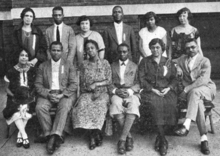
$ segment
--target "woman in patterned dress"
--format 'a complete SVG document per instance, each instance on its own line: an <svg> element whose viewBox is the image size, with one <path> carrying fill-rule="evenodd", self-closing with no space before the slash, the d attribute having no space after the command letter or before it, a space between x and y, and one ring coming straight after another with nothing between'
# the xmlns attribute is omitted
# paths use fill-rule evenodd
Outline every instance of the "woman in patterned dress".
<svg viewBox="0 0 220 156"><path fill-rule="evenodd" d="M87 40L84 45L85 50L90 59L84 60L80 69L80 84L81 94L72 113L73 125L74 128L81 128L86 129L90 131L90 140L89 147L91 150L98 146L102 145L102 139L101 130L103 126L108 107L109 100L109 96L107 87L111 84L111 79L112 77L111 72L111 68L107 60L100 59L98 55L98 50L99 48L97 43L93 40Z"/></svg>
<svg viewBox="0 0 220 156"><path fill-rule="evenodd" d="M22 146L25 148L29 148L29 142L27 134L25 130L26 125L28 121L31 117L32 116L31 114L34 110L34 105L30 105L32 107L29 107L29 105L33 100L34 90L34 83L35 79L36 71L34 67L30 67L28 63L27 63L29 59L29 55L26 51L22 50L19 55L18 59L18 63L14 67L9 70L4 78L8 86L6 90L7 92L7 102L6 107L3 111L3 115L6 120L7 124L9 125L14 122L15 122L16 127L17 125L19 131L17 135L17 147L21 147Z"/></svg>
<svg viewBox="0 0 220 156"><path fill-rule="evenodd" d="M178 21L180 24L172 29L171 32L171 43L172 59L176 59L180 57L181 55L185 54L185 48L184 50L185 42L186 41L190 39L196 39L199 47L200 54L203 55L203 53L201 49L201 43L199 31L194 27L191 24L190 26L190 21L192 18L192 14L190 10L188 8L184 7L178 11L176 16Z"/></svg>
<svg viewBox="0 0 220 156"><path fill-rule="evenodd" d="M78 66L80 66L84 60L88 58L88 55L86 55L86 52L84 48L84 44L86 40L93 40L97 42L99 48L98 51L98 56L102 59L104 59L105 51L105 47L104 42L102 37L98 32L90 30L93 24L93 21L88 17L84 15L80 17L79 18L76 24L79 26L80 26L81 32L77 35L76 36L76 48L77 56Z"/></svg>
<svg viewBox="0 0 220 156"><path fill-rule="evenodd" d="M169 59L161 56L165 49L165 45L161 39L155 38L148 44L152 52L152 55L143 59L139 66L139 78L141 87L143 90L140 95L141 95L142 104L140 107L140 112L144 112L144 110L150 108L155 124L157 127L158 135L156 138L155 146L155 150L159 151L161 155L166 155L168 147L168 143L165 137L164 128L168 125L175 125L177 120L177 110L176 106L177 102L177 98L175 90L177 82L176 77L176 69L173 63ZM142 118L145 115L141 113Z"/></svg>

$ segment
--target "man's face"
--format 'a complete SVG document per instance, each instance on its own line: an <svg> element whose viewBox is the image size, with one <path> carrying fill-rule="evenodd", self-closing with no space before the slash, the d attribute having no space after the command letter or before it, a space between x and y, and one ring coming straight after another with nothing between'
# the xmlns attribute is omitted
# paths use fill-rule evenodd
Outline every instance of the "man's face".
<svg viewBox="0 0 220 156"><path fill-rule="evenodd" d="M55 23L58 25L62 23L63 21L64 16L62 11L60 10L54 10L53 13L53 15L52 15Z"/></svg>
<svg viewBox="0 0 220 156"><path fill-rule="evenodd" d="M50 53L52 58L55 62L59 61L60 57L61 59L62 53L62 49L60 45L52 45L51 50L50 48Z"/></svg>
<svg viewBox="0 0 220 156"><path fill-rule="evenodd" d="M119 58L121 61L125 61L129 58L128 57L129 52L127 47L125 46L120 46L118 49Z"/></svg>
<svg viewBox="0 0 220 156"><path fill-rule="evenodd" d="M194 56L198 53L199 49L198 51L198 46L196 42L194 41L190 41L192 42L187 42L185 46L186 52L189 57L192 57Z"/></svg>
<svg viewBox="0 0 220 156"><path fill-rule="evenodd" d="M112 14L113 18L116 23L120 23L122 21L123 17L123 10L119 7L115 7L112 12Z"/></svg>

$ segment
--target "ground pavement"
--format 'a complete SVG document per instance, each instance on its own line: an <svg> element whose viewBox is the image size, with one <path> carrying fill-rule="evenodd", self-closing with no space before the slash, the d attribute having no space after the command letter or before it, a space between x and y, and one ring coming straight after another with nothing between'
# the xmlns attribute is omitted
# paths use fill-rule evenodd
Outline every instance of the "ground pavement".
<svg viewBox="0 0 220 156"><path fill-rule="evenodd" d="M116 133L111 137L105 137L102 147L98 147L91 151L88 147L88 141L86 136L84 132L80 131L74 131L74 135L66 137L65 143L52 155L59 156L117 156L117 138L119 137ZM47 155L46 148L46 144L33 143L34 137L35 132L31 126L28 126L27 130L30 141L31 149L17 148L15 144L17 132L14 126L11 128L10 135L11 135L9 139L6 138L6 125L5 121L2 116L2 112L0 115L0 156L42 156ZM193 124L187 137L168 136L167 139L169 143L168 156L198 156L203 155L200 151L199 142L200 144L200 138L197 126ZM134 147L133 151L125 153L126 156L159 156L159 153L154 150L155 133L148 133L144 135L141 135L137 133L133 133L134 141ZM220 80L216 80L217 88L217 95L214 102L216 107L213 112L214 125L216 134L208 134L209 144L211 152L210 156L219 156L220 154L220 104ZM2 80L0 80L0 112L1 112L5 105L6 99L6 95L4 91L4 84ZM207 125L209 124L207 121Z"/></svg>

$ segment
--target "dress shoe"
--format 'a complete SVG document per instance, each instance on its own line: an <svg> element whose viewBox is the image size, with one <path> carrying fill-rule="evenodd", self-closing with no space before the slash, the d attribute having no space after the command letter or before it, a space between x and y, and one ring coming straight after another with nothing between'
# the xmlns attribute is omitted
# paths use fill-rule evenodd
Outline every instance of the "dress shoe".
<svg viewBox="0 0 220 156"><path fill-rule="evenodd" d="M201 152L206 155L209 155L210 153L209 146L208 145L208 141L202 141L201 144Z"/></svg>
<svg viewBox="0 0 220 156"><path fill-rule="evenodd" d="M55 150L55 144L54 146L56 138L56 137L57 136L53 135L51 136L50 137L50 138L48 142L46 147L48 154L53 154Z"/></svg>
<svg viewBox="0 0 220 156"><path fill-rule="evenodd" d="M101 146L102 145L103 137L101 133L98 133L95 138L96 146Z"/></svg>
<svg viewBox="0 0 220 156"><path fill-rule="evenodd" d="M23 140L20 136L19 138L18 136L16 144L17 147L21 147L23 144Z"/></svg>
<svg viewBox="0 0 220 156"><path fill-rule="evenodd" d="M24 139L23 140L23 146L26 150L27 149L31 146L30 145L28 138Z"/></svg>
<svg viewBox="0 0 220 156"><path fill-rule="evenodd" d="M126 141L120 140L119 139L118 146L118 153L121 154L125 154L126 150L126 145L125 147Z"/></svg>
<svg viewBox="0 0 220 156"><path fill-rule="evenodd" d="M96 145L96 144L94 136L90 136L89 149L91 150L95 149Z"/></svg>
<svg viewBox="0 0 220 156"><path fill-rule="evenodd" d="M168 146L168 141L164 138L166 137L162 138L161 137L160 145L159 149L160 153L161 156L165 156L167 154Z"/></svg>
<svg viewBox="0 0 220 156"><path fill-rule="evenodd" d="M157 135L155 143L155 150L158 151L159 151L160 147L159 149L160 145L160 137L161 136Z"/></svg>
<svg viewBox="0 0 220 156"><path fill-rule="evenodd" d="M187 136L189 132L190 131L186 129L184 125L182 125L179 129L175 130L175 134L178 136Z"/></svg>
<svg viewBox="0 0 220 156"><path fill-rule="evenodd" d="M57 149L58 149L63 142L63 140L61 136L57 135L56 136L54 145L56 150Z"/></svg>
<svg viewBox="0 0 220 156"><path fill-rule="evenodd" d="M134 142L132 137L127 137L126 140L126 151L131 151L132 150L134 146L133 147L133 142Z"/></svg>

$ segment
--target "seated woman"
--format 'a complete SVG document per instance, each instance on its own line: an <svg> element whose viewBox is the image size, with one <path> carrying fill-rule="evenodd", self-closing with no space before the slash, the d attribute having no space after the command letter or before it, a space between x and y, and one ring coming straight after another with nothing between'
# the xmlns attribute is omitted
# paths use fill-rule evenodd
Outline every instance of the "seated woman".
<svg viewBox="0 0 220 156"><path fill-rule="evenodd" d="M77 20L77 25L80 26L81 32L77 35L76 36L76 46L77 56L78 66L80 66L82 64L83 60L87 59L86 50L85 52L84 45L85 41L89 39L89 40L93 40L97 42L99 48L98 51L98 56L102 59L104 58L105 52L105 47L104 42L102 37L98 32L90 30L90 28L93 24L92 20L88 17L84 15L84 16L79 17L78 22Z"/></svg>
<svg viewBox="0 0 220 156"><path fill-rule="evenodd" d="M157 38L151 40L149 44L149 48L151 49L152 55L143 59L139 66L139 74L140 84L142 89L141 96L142 105L149 105L152 110L151 110L156 126L157 124L158 135L156 138L155 146L155 150L159 150L161 155L166 155L168 147L168 143L165 137L164 126L169 125L176 125L176 119L177 112L176 107L177 101L177 97L174 89L177 83L176 77L176 69L174 65L171 61L161 55L165 49L165 45L161 39ZM145 107L141 107L140 110L143 108Z"/></svg>
<svg viewBox="0 0 220 156"><path fill-rule="evenodd" d="M29 66L28 64L29 58L29 54L24 50L22 50L19 55L18 62L18 64L13 67L13 68L9 70L4 78L7 83L10 83L6 85L8 85L7 92L7 102L6 107L3 111L3 114L5 118L8 125L9 125L14 122L19 130L18 134L17 135L17 147L21 147L23 145L24 148L29 148L29 142L27 134L25 131L25 127L27 123L27 121L31 118L31 114L25 112L29 109L30 113L34 108L33 109L29 108L25 105L23 104L28 104L33 101L31 97L32 97L34 89L35 72L35 68Z"/></svg>
<svg viewBox="0 0 220 156"><path fill-rule="evenodd" d="M37 63L37 66L41 63L47 59L47 55L46 51L47 47L46 41L42 31L38 27L33 24L33 22L35 18L35 14L32 8L26 8L24 9L23 9L20 16L21 18L21 23L17 26L15 28L13 32L12 40L13 46L13 54L11 58L12 60L11 65L13 66L17 63L16 61L18 57L21 50L23 49L27 49L30 54L28 64L31 66L35 66Z"/></svg>
<svg viewBox="0 0 220 156"><path fill-rule="evenodd" d="M90 142L89 147L91 150L98 146L102 145L102 139L101 130L103 126L108 107L106 106L109 102L109 97L107 87L111 84L112 78L111 68L108 61L100 59L98 55L98 50L99 48L97 43L93 40L87 40L84 45L85 50L90 59L84 60L80 69L80 84L81 94L79 98L75 108L73 110L72 116L73 124L73 128L82 128L90 130Z"/></svg>
<svg viewBox="0 0 220 156"><path fill-rule="evenodd" d="M171 30L171 38L172 48L171 46L172 59L176 59L180 57L181 55L186 54L184 46L185 46L185 42L190 39L196 39L199 47L199 51L202 56L203 54L203 53L201 49L201 44L200 35L198 29L189 24L192 18L192 14L190 10L188 8L184 7L177 12L177 19L179 23L179 25L175 27Z"/></svg>

